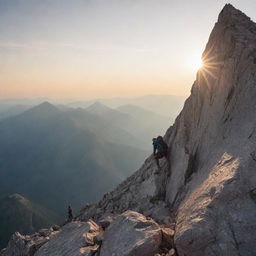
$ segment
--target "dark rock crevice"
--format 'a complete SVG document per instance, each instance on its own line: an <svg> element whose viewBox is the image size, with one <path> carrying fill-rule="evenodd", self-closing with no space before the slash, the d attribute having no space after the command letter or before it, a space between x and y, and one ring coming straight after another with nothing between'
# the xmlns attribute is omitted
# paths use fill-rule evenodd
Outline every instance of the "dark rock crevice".
<svg viewBox="0 0 256 256"><path fill-rule="evenodd" d="M190 154L189 157L189 159L187 169L184 176L184 184L187 184L189 181L193 173L195 173L197 171L199 159L198 161L198 154L196 149L196 152L194 154Z"/></svg>

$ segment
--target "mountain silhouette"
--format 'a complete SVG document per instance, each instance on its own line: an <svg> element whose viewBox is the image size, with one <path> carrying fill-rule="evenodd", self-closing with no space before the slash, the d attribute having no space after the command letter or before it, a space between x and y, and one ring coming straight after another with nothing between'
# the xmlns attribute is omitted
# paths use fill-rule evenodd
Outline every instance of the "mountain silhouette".
<svg viewBox="0 0 256 256"><path fill-rule="evenodd" d="M7 243L13 233L17 231L26 234L31 234L37 231L41 228L47 228L61 220L57 216L57 215L50 211L38 205L33 203L26 198L18 194L12 194L0 198L0 248L4 247Z"/></svg>

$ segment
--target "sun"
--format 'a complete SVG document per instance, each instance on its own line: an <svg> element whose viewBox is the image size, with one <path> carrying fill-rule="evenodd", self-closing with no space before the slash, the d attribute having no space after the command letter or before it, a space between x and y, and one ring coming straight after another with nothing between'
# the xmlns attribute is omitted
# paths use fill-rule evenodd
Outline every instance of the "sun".
<svg viewBox="0 0 256 256"><path fill-rule="evenodd" d="M194 55L189 55L186 60L186 64L187 68L191 70L192 72L196 72L203 67L203 62L201 58L201 55L199 54L192 54Z"/></svg>

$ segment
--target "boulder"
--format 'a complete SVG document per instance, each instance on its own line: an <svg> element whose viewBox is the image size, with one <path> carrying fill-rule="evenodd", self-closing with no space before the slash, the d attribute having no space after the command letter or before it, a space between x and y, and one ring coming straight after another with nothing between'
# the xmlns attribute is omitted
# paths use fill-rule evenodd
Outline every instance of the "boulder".
<svg viewBox="0 0 256 256"><path fill-rule="evenodd" d="M152 205L152 207L145 211L143 211L144 216L148 216L155 220L157 223L162 224L169 227L173 228L174 220L171 214L170 210L164 201L157 201L156 203Z"/></svg>
<svg viewBox="0 0 256 256"><path fill-rule="evenodd" d="M122 256L153 256L157 252L162 240L161 228L156 222L151 219L147 218L143 215L139 213L132 211L127 211L117 217L110 225L105 232L100 254L102 256L111 256L115 255Z"/></svg>
<svg viewBox="0 0 256 256"><path fill-rule="evenodd" d="M18 232L17 232L12 235L12 236L10 240L6 249L2 250L0 255L3 256L33 256L36 251L42 246L49 241L50 237L36 236L31 236L25 235L27 236L22 235Z"/></svg>
<svg viewBox="0 0 256 256"><path fill-rule="evenodd" d="M94 245L93 240L93 236L98 234L100 231L100 227L95 223L91 219L87 222L83 222L77 221L71 222L63 226L59 233L55 235L52 239L38 250L35 254L35 256L55 256L59 255L64 256L90 256L93 252L97 251L99 247L98 245Z"/></svg>

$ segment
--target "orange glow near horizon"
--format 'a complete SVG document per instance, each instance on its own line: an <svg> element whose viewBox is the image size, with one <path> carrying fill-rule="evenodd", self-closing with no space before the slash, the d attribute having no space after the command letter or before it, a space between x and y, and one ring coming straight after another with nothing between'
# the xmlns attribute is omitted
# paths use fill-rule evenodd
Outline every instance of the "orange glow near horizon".
<svg viewBox="0 0 256 256"><path fill-rule="evenodd" d="M70 1L66 0L48 1L35 0L31 1L19 1L19 5L8 1L0 0L1 4L0 13L0 98L25 98L29 97L64 98L88 98L135 97L150 94L168 94L186 96L190 94L191 87L198 71L204 76L208 87L211 79L216 75L216 69L220 63L213 58L211 48L204 57L204 64L202 65L201 56L218 15L225 4L225 0L188 2L164 0L160 1L150 1L146 0L136 1L127 0L119 1L114 0L104 1ZM235 7L245 11L252 19L256 19L255 12L256 2L248 0L240 1L230 0Z"/></svg>
<svg viewBox="0 0 256 256"><path fill-rule="evenodd" d="M220 3L210 15L203 9L173 1L78 1L74 3L66 0L60 1L23 1L17 6L6 1L2 1L0 12L1 25L0 54L0 98L31 98L35 97L58 98L91 98L134 97L152 94L169 94L183 96L189 95L191 87L201 66L201 55L212 27L222 7Z"/></svg>
<svg viewBox="0 0 256 256"><path fill-rule="evenodd" d="M195 77L196 72L193 66L189 67L183 66L182 61L177 61L177 66L171 66L169 62L169 58L155 57L153 62L149 63L142 60L133 63L134 59L128 59L120 65L113 63L108 64L102 61L98 64L91 62L91 67L85 62L74 64L74 60L65 60L65 55L60 57L64 62L59 61L56 63L45 62L35 63L32 67L31 63L24 63L20 60L17 60L17 66L12 70L6 69L4 74L0 78L0 84L5 86L0 86L0 98L25 98L30 97L77 98L97 98L101 97L105 98L118 97L133 97L142 96L148 94L168 94L186 96Z"/></svg>
<svg viewBox="0 0 256 256"><path fill-rule="evenodd" d="M89 82L75 81L77 82L57 81L50 81L45 84L39 81L29 84L17 81L17 85L8 84L0 90L0 98L35 98L39 97L66 98L101 98L124 97L137 97L149 94L170 94L180 96L186 96L186 90L183 90L174 82L159 78L152 78L152 81L137 81L139 80L129 81L128 78L125 84L122 80L121 87L118 82L111 79L102 81L102 83ZM177 82L180 85L186 86L186 80ZM169 83L175 85L177 86L169 86ZM37 87L33 85L37 83ZM50 86L46 85L50 83Z"/></svg>

